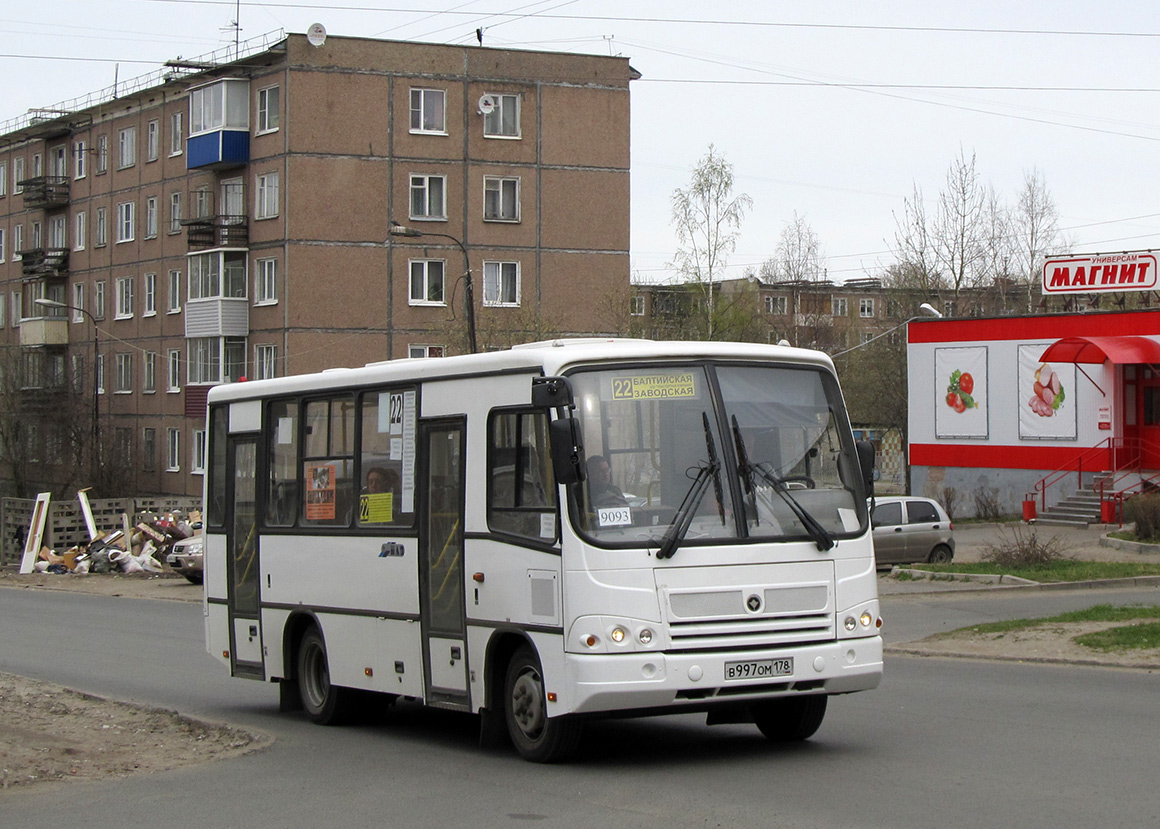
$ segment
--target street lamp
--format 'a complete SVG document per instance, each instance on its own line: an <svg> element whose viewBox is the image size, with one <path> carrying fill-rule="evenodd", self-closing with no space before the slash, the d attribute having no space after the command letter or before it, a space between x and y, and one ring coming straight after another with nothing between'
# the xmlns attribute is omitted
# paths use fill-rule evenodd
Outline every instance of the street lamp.
<svg viewBox="0 0 1160 829"><path fill-rule="evenodd" d="M924 316L929 317L940 318L944 315L928 303L922 303L918 309L920 313L907 319L902 322L862 343L855 346L834 354L830 357L835 358L844 355L868 345L873 342L892 333L898 329L907 325L911 322Z"/></svg>
<svg viewBox="0 0 1160 829"><path fill-rule="evenodd" d="M463 278L465 289L465 310L470 351L475 354L478 350L476 336L473 283L468 254L464 245L458 238L448 234L430 231L404 226L393 220L390 223L390 236L417 238L430 236L448 239L455 243L462 252L464 260L464 273Z"/></svg>
<svg viewBox="0 0 1160 829"><path fill-rule="evenodd" d="M99 351L99 331L96 319L93 314L84 308L45 298L35 298L32 303L45 308L66 309L82 313L91 321L93 329L93 374L92 433L90 450L91 458L91 467L90 474L95 475L99 467L100 450L99 403L99 378L98 373Z"/></svg>

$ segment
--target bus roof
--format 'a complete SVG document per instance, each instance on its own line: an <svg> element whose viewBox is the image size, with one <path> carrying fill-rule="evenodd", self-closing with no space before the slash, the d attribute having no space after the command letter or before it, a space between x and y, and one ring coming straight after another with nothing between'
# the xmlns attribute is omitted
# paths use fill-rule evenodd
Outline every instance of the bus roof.
<svg viewBox="0 0 1160 829"><path fill-rule="evenodd" d="M571 366L646 360L662 361L688 359L760 360L813 365L833 370L831 358L823 352L777 345L731 342L694 341L661 341L621 338L566 338L523 344L501 351L436 358L407 358L370 363L361 367L327 369L321 372L239 383L218 384L209 391L209 403L382 384L426 381L521 371L552 376L561 373Z"/></svg>

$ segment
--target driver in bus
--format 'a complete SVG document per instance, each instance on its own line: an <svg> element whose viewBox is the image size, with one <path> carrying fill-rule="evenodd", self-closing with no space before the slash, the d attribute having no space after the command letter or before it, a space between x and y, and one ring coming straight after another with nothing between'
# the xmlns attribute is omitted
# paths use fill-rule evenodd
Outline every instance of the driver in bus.
<svg viewBox="0 0 1160 829"><path fill-rule="evenodd" d="M602 455L592 455L586 460L590 503L595 507L627 506L627 500L624 494L611 480L611 471L609 461Z"/></svg>

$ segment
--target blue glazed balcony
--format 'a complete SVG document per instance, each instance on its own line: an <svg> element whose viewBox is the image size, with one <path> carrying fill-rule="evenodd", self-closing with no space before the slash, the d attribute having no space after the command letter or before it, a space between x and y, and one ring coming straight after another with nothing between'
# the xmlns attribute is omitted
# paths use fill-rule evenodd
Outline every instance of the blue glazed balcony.
<svg viewBox="0 0 1160 829"><path fill-rule="evenodd" d="M230 130L222 129L188 137L186 147L187 169L225 169L246 165L249 160L249 148L250 136L248 130Z"/></svg>

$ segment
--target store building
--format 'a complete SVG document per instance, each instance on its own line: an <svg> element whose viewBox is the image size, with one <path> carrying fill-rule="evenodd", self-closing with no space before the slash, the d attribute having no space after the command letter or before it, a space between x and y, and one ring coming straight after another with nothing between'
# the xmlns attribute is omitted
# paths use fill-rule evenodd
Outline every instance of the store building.
<svg viewBox="0 0 1160 829"><path fill-rule="evenodd" d="M623 58L331 37L269 36L203 59L172 62L164 71L0 124L0 391L8 400L0 414L0 477L34 486L116 484L119 493L195 494L201 491L206 393L213 384L398 358L439 356L469 349L469 319L481 350L549 336L609 334L606 307L591 298L624 294L629 284L629 84L636 74Z"/></svg>

